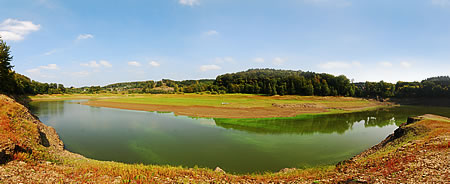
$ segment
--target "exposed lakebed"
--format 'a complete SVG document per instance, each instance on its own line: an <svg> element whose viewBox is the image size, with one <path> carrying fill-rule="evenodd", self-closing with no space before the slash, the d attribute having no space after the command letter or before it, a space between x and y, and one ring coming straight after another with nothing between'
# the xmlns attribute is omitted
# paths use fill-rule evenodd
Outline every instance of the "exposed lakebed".
<svg viewBox="0 0 450 184"><path fill-rule="evenodd" d="M42 122L55 128L68 150L98 160L108 160L129 163L138 163L192 167L196 166L214 168L218 166L228 172L239 173L274 171L289 167L308 167L333 164L351 157L378 143L391 133L410 116L414 116L431 113L450 117L450 108L433 107L404 106L363 112L329 115L307 116L296 118L262 119L216 119L194 118L182 116L175 116L171 113L163 113L127 110L87 106L79 104L80 100L69 100L67 101L50 101L32 102L32 111L39 117Z"/></svg>

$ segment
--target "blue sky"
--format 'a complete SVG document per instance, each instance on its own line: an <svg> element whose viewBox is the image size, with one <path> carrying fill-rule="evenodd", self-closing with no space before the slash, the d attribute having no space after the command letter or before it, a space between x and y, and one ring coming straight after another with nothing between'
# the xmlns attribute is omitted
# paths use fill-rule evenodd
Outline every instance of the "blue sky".
<svg viewBox="0 0 450 184"><path fill-rule="evenodd" d="M220 74L240 71L252 68L274 68L343 74L356 81L412 81L440 75L450 75L450 0L281 0L94 0L65 1L61 0L0 0L0 34L12 48L14 70L39 81L62 83L67 86L105 85L110 83L126 81L155 80L166 78L178 80L189 79L214 78Z"/></svg>

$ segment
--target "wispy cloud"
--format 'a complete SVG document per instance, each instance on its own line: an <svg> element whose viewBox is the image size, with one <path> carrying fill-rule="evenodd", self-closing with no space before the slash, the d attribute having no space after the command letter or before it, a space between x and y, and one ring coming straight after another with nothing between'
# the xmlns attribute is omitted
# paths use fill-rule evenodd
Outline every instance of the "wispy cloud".
<svg viewBox="0 0 450 184"><path fill-rule="evenodd" d="M200 5L199 4L199 0L179 0L179 3L183 5L190 6Z"/></svg>
<svg viewBox="0 0 450 184"><path fill-rule="evenodd" d="M95 37L91 34L80 34L77 38L77 40L91 39Z"/></svg>
<svg viewBox="0 0 450 184"><path fill-rule="evenodd" d="M58 49L55 49L51 50L47 52L46 52L42 55L47 56L52 55L57 52L58 52Z"/></svg>
<svg viewBox="0 0 450 184"><path fill-rule="evenodd" d="M160 65L160 63L155 61L150 61L149 64L153 67L159 67Z"/></svg>
<svg viewBox="0 0 450 184"><path fill-rule="evenodd" d="M46 65L40 66L39 67L26 70L26 72L32 75L33 75L46 76L41 74L41 70L57 70L60 68L55 64L50 64Z"/></svg>
<svg viewBox="0 0 450 184"><path fill-rule="evenodd" d="M41 69L52 70L56 70L60 68L55 64L48 64L50 65L40 66Z"/></svg>
<svg viewBox="0 0 450 184"><path fill-rule="evenodd" d="M258 57L256 58L255 59L254 57L253 62L260 63L264 63L265 62L264 58Z"/></svg>
<svg viewBox="0 0 450 184"><path fill-rule="evenodd" d="M450 7L450 0L431 0L431 3L434 5L444 7Z"/></svg>
<svg viewBox="0 0 450 184"><path fill-rule="evenodd" d="M20 21L16 19L7 19L1 23L0 24L0 35L4 41L5 40L18 41L25 39L25 36L32 32L37 31L40 29L40 25L37 25L30 21Z"/></svg>
<svg viewBox="0 0 450 184"><path fill-rule="evenodd" d="M85 77L90 75L91 74L87 71L81 71L77 72L74 72L69 74L75 77Z"/></svg>
<svg viewBox="0 0 450 184"><path fill-rule="evenodd" d="M215 62L219 64L226 63L234 63L235 61L233 57L216 57L215 60Z"/></svg>
<svg viewBox="0 0 450 184"><path fill-rule="evenodd" d="M138 62L136 61L135 61L129 61L128 64L129 66L133 66L138 67L142 65Z"/></svg>
<svg viewBox="0 0 450 184"><path fill-rule="evenodd" d="M107 67L110 67L108 68L112 67L111 63L107 62L109 61L104 60L100 60L99 64L100 62L100 65Z"/></svg>
<svg viewBox="0 0 450 184"><path fill-rule="evenodd" d="M284 64L285 60L283 58L277 57L273 59L273 64L276 65L280 65Z"/></svg>
<svg viewBox="0 0 450 184"><path fill-rule="evenodd" d="M100 60L99 62L95 61L91 61L86 63L81 63L80 66L82 66L94 68L98 68L103 66L104 67L112 67L112 64L105 60Z"/></svg>
<svg viewBox="0 0 450 184"><path fill-rule="evenodd" d="M203 33L207 36L212 36L219 35L219 32L215 30L210 30L206 32Z"/></svg>
<svg viewBox="0 0 450 184"><path fill-rule="evenodd" d="M387 61L382 61L384 62L379 62L379 66L380 65L383 67L391 67L394 65L392 63Z"/></svg>
<svg viewBox="0 0 450 184"><path fill-rule="evenodd" d="M357 61L350 62L336 61L329 61L331 62L322 63L318 65L319 68L324 69L348 69L354 67L360 67L361 65L361 63Z"/></svg>
<svg viewBox="0 0 450 184"><path fill-rule="evenodd" d="M413 65L411 63L406 61L402 61L401 63L400 61L400 65L405 68L409 68Z"/></svg>
<svg viewBox="0 0 450 184"><path fill-rule="evenodd" d="M200 66L200 70L204 72L212 70L220 70L221 68L220 66L216 65L212 64L214 65L204 65Z"/></svg>

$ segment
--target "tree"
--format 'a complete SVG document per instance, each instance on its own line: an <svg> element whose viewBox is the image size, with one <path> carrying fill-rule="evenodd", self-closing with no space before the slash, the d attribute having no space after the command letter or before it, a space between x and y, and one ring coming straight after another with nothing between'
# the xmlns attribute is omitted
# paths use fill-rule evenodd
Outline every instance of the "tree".
<svg viewBox="0 0 450 184"><path fill-rule="evenodd" d="M10 46L6 45L6 44L0 37L0 92L8 93L12 93L14 89L14 81L12 69L14 67L9 63L11 62L13 57L11 56L10 55Z"/></svg>

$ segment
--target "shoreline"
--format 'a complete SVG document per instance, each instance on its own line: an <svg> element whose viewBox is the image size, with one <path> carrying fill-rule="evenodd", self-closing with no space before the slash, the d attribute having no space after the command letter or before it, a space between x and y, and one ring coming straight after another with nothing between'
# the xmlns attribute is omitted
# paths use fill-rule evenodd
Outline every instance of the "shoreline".
<svg viewBox="0 0 450 184"><path fill-rule="evenodd" d="M259 174L229 174L219 168L214 170L205 168L188 168L184 167L135 164L128 164L116 162L95 160L64 150L62 142L54 129L45 125L23 106L10 99L6 98L0 107L4 110L0 115L3 120L6 116L12 121L19 123L19 125L10 124L9 126L29 127L32 129L23 129L13 134L6 132L5 136L14 136L20 139L31 138L31 142L25 142L25 144L8 143L4 144L0 141L0 146L10 146L12 150L5 152L13 159L0 164L0 180L7 183L54 182L74 183L83 182L106 183L215 183L219 182L234 183L348 183L354 182L373 183L388 183L393 181L407 183L440 182L449 181L445 174L449 169L448 163L448 141L450 130L450 118L433 115L425 115L414 118L410 118L383 141L347 160L342 161L335 166L331 165L306 169L288 168L283 169L278 172ZM43 137L48 140L47 144L41 141ZM33 150L32 154L25 150ZM10 121L2 122L8 125ZM31 136L23 136L32 133Z"/></svg>
<svg viewBox="0 0 450 184"><path fill-rule="evenodd" d="M83 105L131 110L148 111L172 112L177 115L192 117L211 118L229 118L236 119L259 118L293 118L305 115L336 114L341 113L348 113L371 110L379 108L394 106L391 103L381 102L359 98L347 97L329 97L307 96L266 96L242 94L212 95L205 95L189 94L181 95L171 94L169 95L129 95L125 96L107 95L90 95L86 96L80 95L59 95L39 97L31 97L32 101L52 101L86 99L90 101L80 102Z"/></svg>

